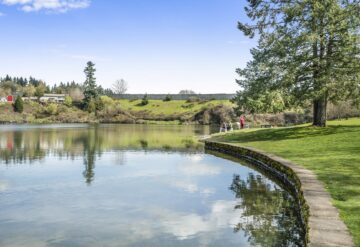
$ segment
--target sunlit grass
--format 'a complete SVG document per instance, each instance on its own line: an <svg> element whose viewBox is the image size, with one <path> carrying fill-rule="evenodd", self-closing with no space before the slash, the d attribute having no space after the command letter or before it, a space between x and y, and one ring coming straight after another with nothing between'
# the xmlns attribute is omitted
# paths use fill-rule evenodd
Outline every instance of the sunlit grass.
<svg viewBox="0 0 360 247"><path fill-rule="evenodd" d="M313 127L309 125L305 125L289 128L259 129L252 129L214 136L215 140L232 143L247 147L253 147L286 158L315 172L318 177L324 184L326 188L330 193L333 199L333 203L340 211L341 217L349 228L356 242L357 246L360 246L360 117L347 120L329 121L328 127L324 128Z"/></svg>
<svg viewBox="0 0 360 247"><path fill-rule="evenodd" d="M192 113L197 112L204 108L208 107L212 105L214 106L222 104L225 105L233 105L229 100L213 100L206 102L187 102L184 100L174 100L170 101L154 100L149 100L149 104L144 106L141 105L141 99L133 101L125 100L118 100L123 109L137 111L148 111L154 114L175 114L188 113L186 112Z"/></svg>

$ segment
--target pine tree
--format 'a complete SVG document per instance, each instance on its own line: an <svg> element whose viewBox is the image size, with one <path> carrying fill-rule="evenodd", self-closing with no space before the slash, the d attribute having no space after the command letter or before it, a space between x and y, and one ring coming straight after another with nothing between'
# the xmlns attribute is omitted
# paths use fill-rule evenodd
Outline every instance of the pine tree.
<svg viewBox="0 0 360 247"><path fill-rule="evenodd" d="M237 95L238 102L246 107L252 105L254 109L259 107L263 110L267 107L266 100L280 94L285 107L291 107L304 104L306 102L312 102L314 109L313 114L314 118L313 124L317 126L326 126L326 111L328 101L335 102L348 99L358 99L360 95L360 48L359 44L360 6L358 0L303 0L299 1L277 0L272 1L258 0L248 0L248 6L244 9L252 21L252 24L239 23L238 27L243 33L251 38L259 34L259 43L257 48L252 50L253 60L247 64L247 68L236 70L242 78L236 82L243 88Z"/></svg>
<svg viewBox="0 0 360 247"><path fill-rule="evenodd" d="M142 99L141 104L143 106L150 104L149 103L148 96L149 95L145 94Z"/></svg>
<svg viewBox="0 0 360 247"><path fill-rule="evenodd" d="M85 98L84 99L86 106L93 100L97 99L98 95L96 82L96 78L94 76L96 71L95 66L95 64L90 61L89 61L84 71L84 72L86 76L86 80L84 84L84 94Z"/></svg>
<svg viewBox="0 0 360 247"><path fill-rule="evenodd" d="M13 107L15 112L22 113L23 111L24 106L22 105L24 104L22 98L19 96L18 95L13 105Z"/></svg>

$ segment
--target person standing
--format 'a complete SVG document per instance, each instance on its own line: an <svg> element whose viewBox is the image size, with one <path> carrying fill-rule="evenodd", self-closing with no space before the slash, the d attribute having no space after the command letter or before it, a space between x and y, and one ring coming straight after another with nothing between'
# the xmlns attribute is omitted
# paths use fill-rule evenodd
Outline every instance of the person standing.
<svg viewBox="0 0 360 247"><path fill-rule="evenodd" d="M240 120L240 125L241 129L244 129L245 125L245 119L243 115L241 115L240 119L239 122Z"/></svg>

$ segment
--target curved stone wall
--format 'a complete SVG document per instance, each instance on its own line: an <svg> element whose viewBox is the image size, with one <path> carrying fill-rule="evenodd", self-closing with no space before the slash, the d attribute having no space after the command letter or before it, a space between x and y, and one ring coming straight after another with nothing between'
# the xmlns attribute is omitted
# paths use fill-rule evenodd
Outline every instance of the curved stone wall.
<svg viewBox="0 0 360 247"><path fill-rule="evenodd" d="M355 246L345 224L341 221L337 209L331 203L331 199L329 195L325 190L323 186L317 179L314 173L293 163L279 157L254 149L241 147L226 143L214 142L206 139L205 144L205 149L219 152L250 161L251 163L268 172L278 179L296 196L301 212L300 212L304 227L306 228L306 238L307 246L314 247L331 247L335 246L348 247L353 247Z"/></svg>

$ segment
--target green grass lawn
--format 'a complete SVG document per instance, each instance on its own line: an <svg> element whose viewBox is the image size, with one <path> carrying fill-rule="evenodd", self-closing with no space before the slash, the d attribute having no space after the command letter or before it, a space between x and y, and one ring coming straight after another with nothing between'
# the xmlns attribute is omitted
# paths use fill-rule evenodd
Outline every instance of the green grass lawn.
<svg viewBox="0 0 360 247"><path fill-rule="evenodd" d="M333 199L333 203L340 211L341 217L348 227L356 243L356 246L360 247L360 118L338 121L329 121L329 126L325 128L319 128L306 125L289 128L261 129L252 129L214 136L214 140L232 143L247 147L253 147L285 158L314 171L330 193Z"/></svg>
<svg viewBox="0 0 360 247"><path fill-rule="evenodd" d="M206 107L220 105L220 104L232 106L233 104L228 100L213 100L205 102L198 102L188 103L184 100L174 100L170 101L154 100L149 100L149 104L144 106L140 106L141 100L137 100L133 101L125 100L121 99L119 102L123 109L127 110L138 111L148 111L154 114L163 114L167 115L169 114L192 113L198 112L202 109Z"/></svg>

